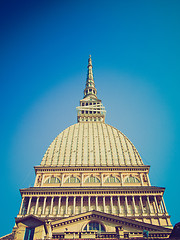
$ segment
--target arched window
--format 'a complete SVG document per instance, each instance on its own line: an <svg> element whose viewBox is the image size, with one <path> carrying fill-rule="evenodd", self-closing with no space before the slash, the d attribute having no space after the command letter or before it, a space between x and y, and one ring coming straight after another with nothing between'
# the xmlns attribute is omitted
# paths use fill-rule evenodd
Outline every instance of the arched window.
<svg viewBox="0 0 180 240"><path fill-rule="evenodd" d="M84 231L94 231L105 232L105 229L103 225L97 222L92 221L90 222L85 226Z"/></svg>
<svg viewBox="0 0 180 240"><path fill-rule="evenodd" d="M80 179L76 177L72 176L71 176L67 178L65 182L66 183L80 183Z"/></svg>
<svg viewBox="0 0 180 240"><path fill-rule="evenodd" d="M51 177L49 178L44 182L50 184L56 183L60 183L60 179L56 177Z"/></svg>
<svg viewBox="0 0 180 240"><path fill-rule="evenodd" d="M105 183L120 183L120 181L117 177L111 176L110 176L106 178Z"/></svg>
<svg viewBox="0 0 180 240"><path fill-rule="evenodd" d="M100 181L97 177L93 176L88 177L85 181L85 183L100 183Z"/></svg>
<svg viewBox="0 0 180 240"><path fill-rule="evenodd" d="M140 180L135 177L131 176L130 176L125 179L125 183L140 183Z"/></svg>

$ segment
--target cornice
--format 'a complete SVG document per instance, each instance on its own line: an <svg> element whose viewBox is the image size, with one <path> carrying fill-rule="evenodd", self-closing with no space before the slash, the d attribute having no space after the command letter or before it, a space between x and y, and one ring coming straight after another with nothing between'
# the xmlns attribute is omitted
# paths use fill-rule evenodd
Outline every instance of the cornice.
<svg viewBox="0 0 180 240"><path fill-rule="evenodd" d="M148 165L144 165L140 166L115 166L110 167L104 166L95 166L97 167L89 166L84 166L86 167L78 166L80 167L76 166L77 167L68 166L64 167L63 165L62 167L56 166L34 166L35 172L39 171L40 172L84 172L91 171L98 172L102 172L106 171L111 172L115 171L120 172L125 172L129 171L130 172L134 171L138 172L141 171L145 172L149 172L150 166Z"/></svg>
<svg viewBox="0 0 180 240"><path fill-rule="evenodd" d="M162 195L164 192L165 188L159 187L150 186L128 187L125 186L121 187L110 187L112 188L106 187L101 186L99 187L73 187L75 188L69 187L32 187L24 189L20 189L21 195L28 195L43 196L47 195L52 196L60 196L58 195L65 196L75 196L73 195L80 196L95 196L99 195L106 196L112 195L110 196L132 196L132 195L136 196L145 195L143 194L150 195Z"/></svg>

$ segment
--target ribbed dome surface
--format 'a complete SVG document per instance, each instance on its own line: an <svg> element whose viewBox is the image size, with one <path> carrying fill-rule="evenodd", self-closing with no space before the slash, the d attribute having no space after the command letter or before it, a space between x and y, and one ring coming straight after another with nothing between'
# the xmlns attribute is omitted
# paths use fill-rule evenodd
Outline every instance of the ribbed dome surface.
<svg viewBox="0 0 180 240"><path fill-rule="evenodd" d="M41 162L41 166L132 166L143 165L142 159L134 146L130 141L125 135L115 128L107 124L98 122L87 122L83 123L78 123L71 126L66 129L57 136L51 144L47 150Z"/></svg>

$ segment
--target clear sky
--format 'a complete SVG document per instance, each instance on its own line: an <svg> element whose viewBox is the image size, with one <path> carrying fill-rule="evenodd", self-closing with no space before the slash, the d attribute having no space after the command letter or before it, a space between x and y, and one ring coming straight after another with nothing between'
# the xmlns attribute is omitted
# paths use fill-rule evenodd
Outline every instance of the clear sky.
<svg viewBox="0 0 180 240"><path fill-rule="evenodd" d="M144 164L151 165L150 174L151 184L155 186L166 187L164 198L173 225L180 221L180 210L179 206L180 190L180 153L180 98L179 94L180 84L180 0L142 0L92 1L82 0L70 1L51 0L47 1L21 0L0 0L0 75L1 85L0 104L1 122L0 127L1 169L1 181L0 185L1 195L0 201L1 223L0 236L11 232L20 206L21 200L19 189L33 186L35 177L33 167L40 164L42 158L47 148L54 138L63 130L76 122L76 107L83 96L86 77L88 55L92 55L94 75L98 96L102 100L107 112L106 122L122 131L134 144L143 159Z"/></svg>

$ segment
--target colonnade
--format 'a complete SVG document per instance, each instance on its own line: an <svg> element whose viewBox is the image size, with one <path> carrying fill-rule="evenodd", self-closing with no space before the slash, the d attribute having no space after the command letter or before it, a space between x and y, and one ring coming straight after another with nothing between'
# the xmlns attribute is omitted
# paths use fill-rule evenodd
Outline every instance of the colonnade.
<svg viewBox="0 0 180 240"><path fill-rule="evenodd" d="M19 213L19 215L27 215L31 214L38 215L54 215L58 216L62 215L64 216L73 215L93 210L102 211L106 213L109 213L122 216L145 215L151 215L155 214L155 215L167 213L166 207L163 198L159 202L158 197L154 196L150 198L149 196L67 196L49 197L51 196L40 197L36 197L23 197ZM54 206L56 209L55 214L53 210ZM39 206L41 208L39 213L38 209ZM47 206L49 210L47 214L47 210L46 212ZM68 211L69 208L71 208L71 212ZM77 208L78 206L78 212L76 208Z"/></svg>

